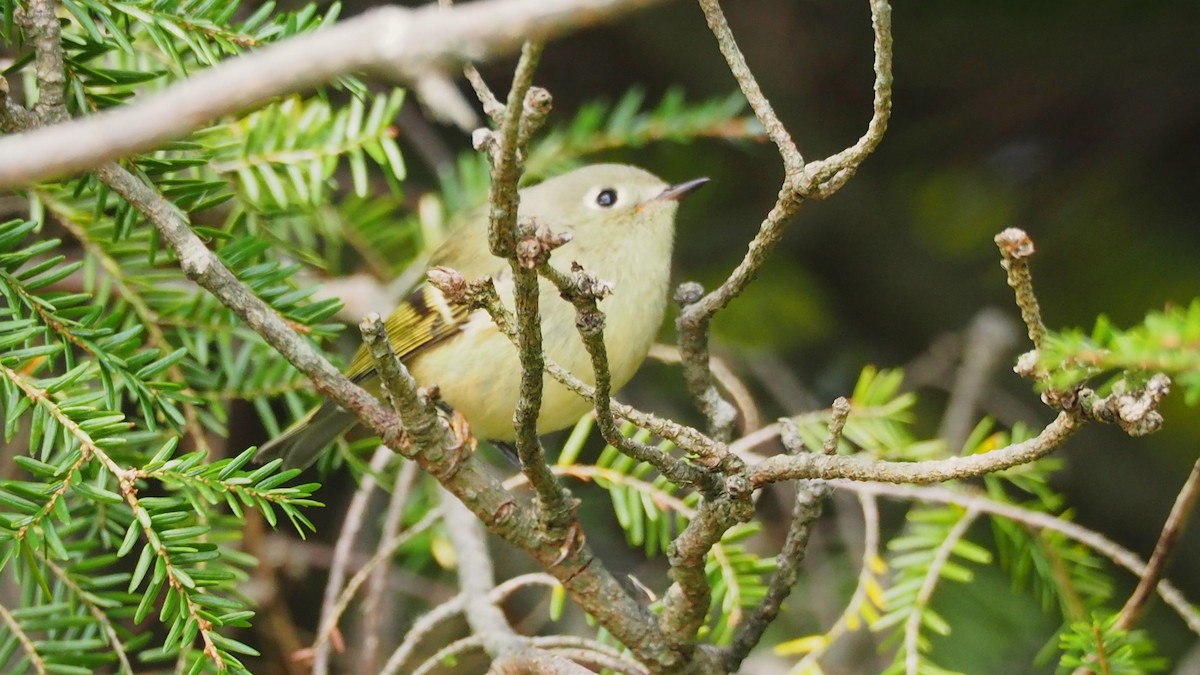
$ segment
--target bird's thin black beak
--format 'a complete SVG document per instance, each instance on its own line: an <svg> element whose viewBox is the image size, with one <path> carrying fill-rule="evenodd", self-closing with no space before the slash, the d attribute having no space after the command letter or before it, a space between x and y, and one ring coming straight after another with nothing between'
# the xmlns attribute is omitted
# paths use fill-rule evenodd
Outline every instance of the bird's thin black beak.
<svg viewBox="0 0 1200 675"><path fill-rule="evenodd" d="M655 198L670 200L679 201L699 188L711 180L705 176L682 183L670 186L665 189Z"/></svg>

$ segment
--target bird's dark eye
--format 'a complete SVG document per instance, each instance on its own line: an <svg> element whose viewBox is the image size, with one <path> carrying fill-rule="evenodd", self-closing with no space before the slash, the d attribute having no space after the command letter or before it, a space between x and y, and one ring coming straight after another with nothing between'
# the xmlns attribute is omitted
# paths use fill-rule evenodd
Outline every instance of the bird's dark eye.
<svg viewBox="0 0 1200 675"><path fill-rule="evenodd" d="M596 198L597 205L607 208L613 206L617 200L617 194L615 190L607 187L599 192Z"/></svg>

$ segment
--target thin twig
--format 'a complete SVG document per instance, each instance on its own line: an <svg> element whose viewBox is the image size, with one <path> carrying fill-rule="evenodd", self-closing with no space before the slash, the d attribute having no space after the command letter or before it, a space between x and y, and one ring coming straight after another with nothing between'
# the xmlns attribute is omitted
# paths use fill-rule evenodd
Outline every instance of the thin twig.
<svg viewBox="0 0 1200 675"><path fill-rule="evenodd" d="M461 593L453 598L436 606L417 617L403 640L380 671L380 675L386 675L397 672L412 655L423 640L441 623L450 619L463 611L465 599ZM496 586L488 597L489 602L498 605L519 589L536 584L554 587L559 585L558 580L548 574L532 573L510 579Z"/></svg>
<svg viewBox="0 0 1200 675"><path fill-rule="evenodd" d="M952 553L979 515L979 511L969 508L947 533L944 540L937 548L927 570L904 628L905 667L908 675L917 675L920 668L920 628L925 622L921 619L941 578L941 572L949 561Z"/></svg>
<svg viewBox="0 0 1200 675"><path fill-rule="evenodd" d="M683 284L675 295L682 309L677 320L680 351L689 392L709 422L709 433L718 441L729 441L734 418L732 406L717 391L709 366L708 332L712 317L742 292L755 276L781 237L785 226L808 198L827 199L847 181L883 138L891 112L892 73L890 5L884 0L871 0L875 58L874 100L872 117L864 134L855 145L826 159L806 165L799 151L762 92L738 47L717 0L700 0L700 5L733 74L759 120L779 149L785 167L785 178L774 206L762 222L743 259L718 288L705 295L698 284Z"/></svg>
<svg viewBox="0 0 1200 675"><path fill-rule="evenodd" d="M717 39L720 50L724 57L731 72L741 88L755 114L783 158L786 166L799 168L803 166L803 159L793 140L766 97L749 67L732 33L718 0L700 0L700 6L711 31Z"/></svg>
<svg viewBox="0 0 1200 675"><path fill-rule="evenodd" d="M435 508L430 510L418 521L408 528L388 545L379 549L348 581L331 609L330 620L332 626L336 626L348 608L359 589L370 577L371 573L392 557L399 548L416 536L426 531L439 521L442 516L440 509ZM319 632L313 645L310 649L317 650L327 643L333 637L333 631Z"/></svg>
<svg viewBox="0 0 1200 675"><path fill-rule="evenodd" d="M1017 304L1020 310L1027 329L1029 338L1035 349L1041 349L1047 330L1042 318L1039 303L1033 290L1032 279L1027 259L1034 254L1034 244L1025 232L1017 228L1009 228L995 236L995 242L1002 255L1002 266L1007 274L1008 284L1014 289Z"/></svg>
<svg viewBox="0 0 1200 675"><path fill-rule="evenodd" d="M352 497L343 517L334 549L334 554L323 595L317 632L318 640L314 646L312 670L315 675L323 675L329 671L329 641L325 637L338 629L334 608L341 592L347 575L347 570L358 533L362 528L368 504L376 485L375 475L380 474L393 455L391 450L381 445L376 450L370 462L370 471L365 474L360 485Z"/></svg>
<svg viewBox="0 0 1200 675"><path fill-rule="evenodd" d="M636 441L621 434L612 412L611 389L611 376L604 337L605 316L596 303L611 291L610 286L580 267L576 267L569 275L558 270L546 262L538 267L539 274L554 283L562 295L573 304L576 310L576 326L585 348L591 359L594 378L593 400L599 429L606 442L639 462L647 462L674 484L681 486L697 486L709 491L715 489L716 483L708 479L713 475L681 459L676 458L653 446Z"/></svg>
<svg viewBox="0 0 1200 675"><path fill-rule="evenodd" d="M888 0L869 0L873 33L874 72L872 114L864 134L850 147L823 160L812 162L803 167L803 175L798 178L797 188L804 195L818 199L825 199L837 192L856 172L865 159L873 153L884 137L892 111L893 73L893 40L891 22L891 7Z"/></svg>
<svg viewBox="0 0 1200 675"><path fill-rule="evenodd" d="M377 566L369 576L368 587L363 603L362 654L360 661L362 672L376 672L376 664L381 636L383 600L385 596L389 569L384 566ZM378 550L389 550L393 548L400 536L405 506L419 475L416 463L405 461L397 473L391 492Z"/></svg>
<svg viewBox="0 0 1200 675"><path fill-rule="evenodd" d="M660 622L663 633L674 650L702 662L695 665L704 673L717 668L715 663L702 663L706 659L716 660L720 656L709 651L696 649L695 636L708 612L711 592L705 569L709 551L734 524L751 520L754 512L749 485L738 485L745 480L732 476L726 483L729 493L715 500L705 500L688 525L668 547L667 554L673 583L664 595Z"/></svg>
<svg viewBox="0 0 1200 675"><path fill-rule="evenodd" d="M1116 627L1125 630L1131 630L1144 613L1150 596L1162 577L1195 506L1197 498L1200 493L1200 460L1197 460L1185 483L1178 494L1171 511L1163 527L1153 552L1134 591L1121 609Z"/></svg>
<svg viewBox="0 0 1200 675"><path fill-rule="evenodd" d="M555 529L567 530L574 519L574 503L549 469L538 435L537 424L542 405L544 364L537 274L526 261L519 259L518 247L519 181L523 168L523 145L545 116L525 115L533 78L542 50L541 43L527 42L523 47L505 107L503 123L484 148L489 151L492 167L488 197L489 211L489 246L494 255L507 259L513 274L515 311L521 374L519 394L514 414L515 444L522 469L528 475L538 497L538 515Z"/></svg>
<svg viewBox="0 0 1200 675"><path fill-rule="evenodd" d="M932 503L952 504L979 512L999 516L1033 529L1059 533L1098 552L1139 578L1146 574L1147 564L1134 553L1099 533L1051 514L1032 510L940 486L913 486L839 479L829 481L835 488L861 494L867 494ZM1194 634L1200 635L1200 612L1169 580L1161 579L1155 587L1160 596L1179 615Z"/></svg>
<svg viewBox="0 0 1200 675"><path fill-rule="evenodd" d="M827 456L836 455L845 424L851 412L850 402L845 397L839 397L832 403L830 420L826 437L822 449L823 454Z"/></svg>
<svg viewBox="0 0 1200 675"><path fill-rule="evenodd" d="M880 529L878 507L875 495L860 493L857 496L862 509L864 528L864 540L859 573L853 594L838 619L824 635L824 639L817 646L806 653L804 658L793 667L791 672L813 672L821 656L854 626L861 624L864 604L873 602L882 595L878 578L880 571L879 547Z"/></svg>
<svg viewBox="0 0 1200 675"><path fill-rule="evenodd" d="M441 623L459 614L466 600L460 593L450 600L436 606L417 617L401 643L391 655L379 671L379 675L390 675L400 672L400 668L405 665L425 638Z"/></svg>
<svg viewBox="0 0 1200 675"><path fill-rule="evenodd" d="M716 382L731 398L741 420L740 430L742 434L750 433L762 427L761 414L753 393L734 370L733 365L725 359L716 355L710 355L709 364ZM656 343L651 348L647 357L668 364L682 364L682 359L678 346Z"/></svg>
<svg viewBox="0 0 1200 675"><path fill-rule="evenodd" d="M898 483L913 483L928 484L979 476L1034 461L1054 451L1082 424L1077 414L1063 412L1034 438L981 454L915 462L880 461L864 455L829 455L806 454L794 456L771 456L751 468L750 475L755 488L783 480L796 479L844 479Z"/></svg>
<svg viewBox="0 0 1200 675"><path fill-rule="evenodd" d="M738 627L732 642L724 651L724 664L731 673L737 671L750 652L760 641L766 629L776 618L784 601L790 594L799 576L813 525L822 513L824 502L832 490L820 481L797 481L793 512L785 541L776 559L777 563L766 592L759 604ZM850 405L845 398L840 397L833 403L831 419L823 446L824 454L829 455L835 453L847 417L850 413ZM791 453L800 453L805 450L797 444L788 448Z"/></svg>

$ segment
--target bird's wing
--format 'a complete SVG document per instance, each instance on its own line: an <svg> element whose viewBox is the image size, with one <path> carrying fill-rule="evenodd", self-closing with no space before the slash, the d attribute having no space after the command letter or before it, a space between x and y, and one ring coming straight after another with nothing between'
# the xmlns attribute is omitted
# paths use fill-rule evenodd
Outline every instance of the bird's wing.
<svg viewBox="0 0 1200 675"><path fill-rule="evenodd" d="M466 306L450 304L439 290L427 283L422 283L393 311L384 324L393 349L401 361L458 334L470 311ZM357 381L364 376L375 372L372 359L365 346L360 346L346 372L348 377Z"/></svg>

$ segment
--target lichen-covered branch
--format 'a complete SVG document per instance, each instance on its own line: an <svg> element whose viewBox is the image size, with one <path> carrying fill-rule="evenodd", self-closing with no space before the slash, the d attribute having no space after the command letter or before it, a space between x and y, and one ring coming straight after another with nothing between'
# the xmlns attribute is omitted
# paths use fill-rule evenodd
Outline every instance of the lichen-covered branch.
<svg viewBox="0 0 1200 675"><path fill-rule="evenodd" d="M547 262L539 266L538 272L553 283L576 310L576 327L591 359L595 384L592 397L599 429L606 442L637 461L650 463L661 474L678 486L695 486L710 492L718 486L714 475L681 459L677 459L656 447L628 438L621 433L612 411L611 390L611 376L606 346L604 340L605 316L596 303L612 292L612 286L578 266L574 266L571 274L562 273Z"/></svg>
<svg viewBox="0 0 1200 675"><path fill-rule="evenodd" d="M806 454L790 456L771 456L750 468L750 476L755 488L783 480L808 479L845 479L894 483L911 483L928 484L975 477L1034 461L1056 450L1071 434L1082 426L1080 416L1064 411L1034 438L1002 448L979 454L916 462L880 461L865 455L830 455Z"/></svg>
<svg viewBox="0 0 1200 675"><path fill-rule="evenodd" d="M1008 284L1014 289L1017 304L1020 309L1031 341L1035 349L1040 349L1047 331L1041 315L1039 303L1033 290L1032 279L1027 260L1034 254L1034 244L1025 232L1017 228L1008 228L995 236L995 242L1002 255L1002 266L1007 274Z"/></svg>
<svg viewBox="0 0 1200 675"><path fill-rule="evenodd" d="M533 264L523 258L519 240L529 237L518 228L519 202L518 182L522 174L524 148L534 129L542 123L549 108L548 93L532 89L532 81L542 50L541 43L527 42L523 47L506 103L501 124L496 133L476 136L477 146L488 152L491 163L491 180L488 193L489 215L489 243L492 254L507 259L513 274L518 353L522 372L518 399L514 413L515 445L522 469L527 474L538 496L540 518L557 529L567 530L575 518L573 501L549 469L538 435L537 426L543 398L544 370L538 278Z"/></svg>
<svg viewBox="0 0 1200 675"><path fill-rule="evenodd" d="M766 629L776 618L784 601L790 594L800 574L800 566L804 559L813 524L822 514L824 502L831 491L827 484L817 481L797 481L792 517L784 543L777 557L776 569L769 581L767 591L760 603L740 624L731 643L724 651L724 665L731 672L736 672L750 652L760 641ZM834 455L851 408L846 399L839 397L833 404L830 424L823 448L823 454ZM796 435L785 434L785 446L790 453L799 454L806 451Z"/></svg>
<svg viewBox="0 0 1200 675"><path fill-rule="evenodd" d="M718 288L706 294L695 283L681 286L675 297L682 309L677 321L680 351L689 392L709 422L709 432L717 441L729 442L735 417L734 409L720 394L708 365L708 334L712 317L748 286L782 236L785 227L806 199L825 199L832 195L856 172L858 167L880 142L890 119L892 82L892 41L889 3L885 0L871 0L875 57L874 100L872 117L864 134L855 145L826 159L807 164L760 88L738 47L717 0L698 0L731 71L759 120L779 149L785 170L785 177L774 206L762 222L743 259Z"/></svg>
<svg viewBox="0 0 1200 675"><path fill-rule="evenodd" d="M668 548L667 553L673 583L663 597L660 623L663 633L674 649L690 658L715 659L713 652L696 649L695 637L708 611L711 592L705 569L708 553L721 539L730 527L753 517L754 509L750 498L752 489L744 479L730 478L726 485L726 493L715 499L707 499L702 503L695 516ZM696 665L703 672L711 672L716 666L712 663L700 663Z"/></svg>

